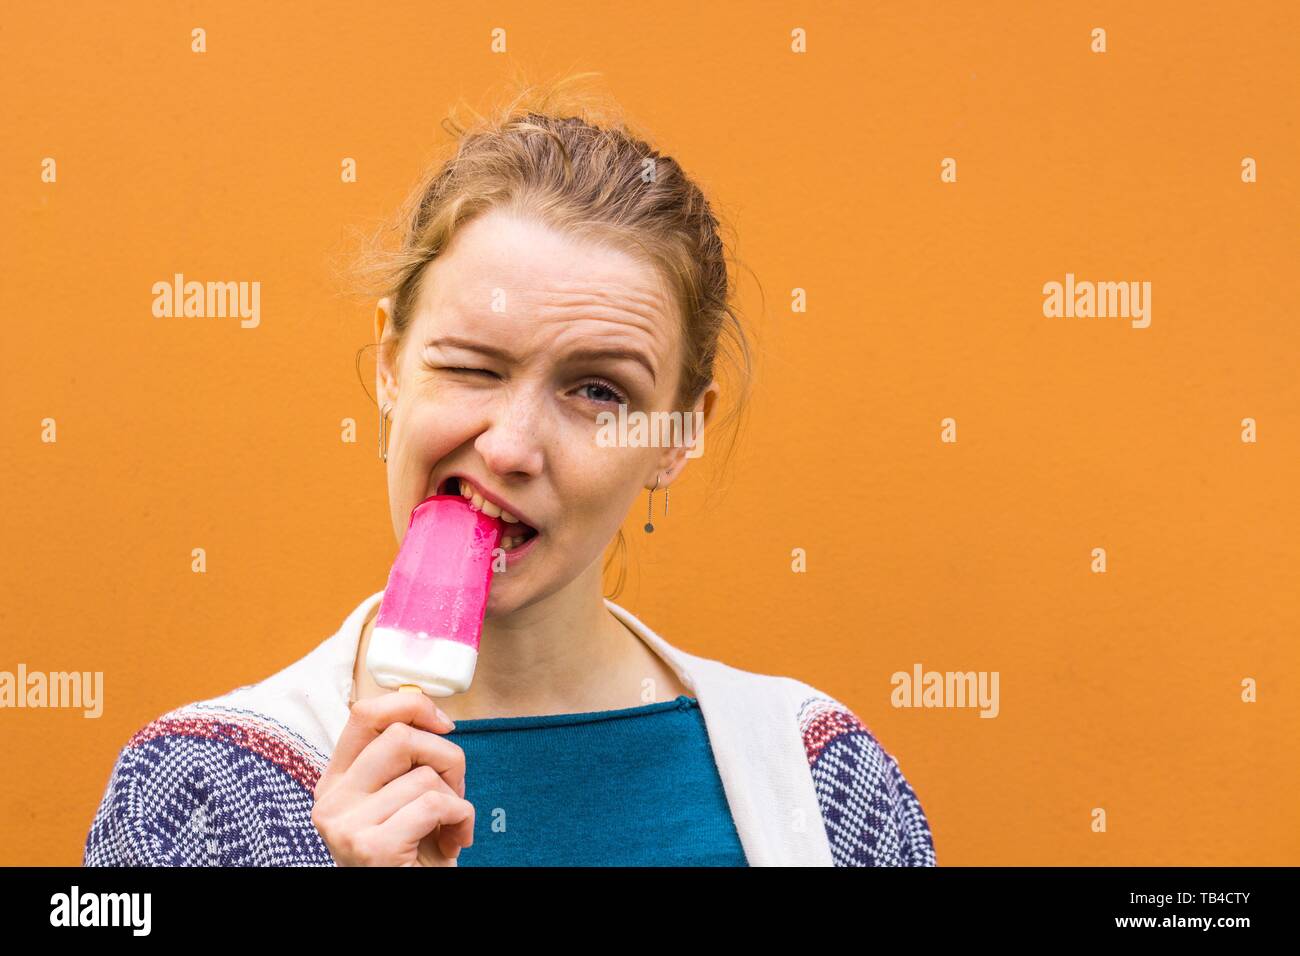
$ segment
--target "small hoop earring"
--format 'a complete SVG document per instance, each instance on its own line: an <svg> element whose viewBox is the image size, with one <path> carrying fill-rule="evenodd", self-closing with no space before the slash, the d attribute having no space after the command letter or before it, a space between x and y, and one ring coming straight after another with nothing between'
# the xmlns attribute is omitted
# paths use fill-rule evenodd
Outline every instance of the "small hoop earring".
<svg viewBox="0 0 1300 956"><path fill-rule="evenodd" d="M660 482L660 476L657 474L655 486L651 489L648 501L648 520L644 527L645 533L651 533L654 531L653 518L653 498L654 492L658 489ZM667 514L667 501L668 489L665 489L665 517Z"/></svg>
<svg viewBox="0 0 1300 956"><path fill-rule="evenodd" d="M392 405L386 402L381 409L379 439L379 455L382 461L387 462L387 446L389 434L388 421Z"/></svg>

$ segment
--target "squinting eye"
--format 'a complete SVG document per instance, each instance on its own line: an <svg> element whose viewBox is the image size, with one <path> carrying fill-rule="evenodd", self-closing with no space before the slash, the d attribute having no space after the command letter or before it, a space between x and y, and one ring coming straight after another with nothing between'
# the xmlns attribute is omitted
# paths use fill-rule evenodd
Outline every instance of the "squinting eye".
<svg viewBox="0 0 1300 956"><path fill-rule="evenodd" d="M480 368L462 367L444 367L444 370L453 372L476 373L481 373L490 375L494 374L489 370Z"/></svg>

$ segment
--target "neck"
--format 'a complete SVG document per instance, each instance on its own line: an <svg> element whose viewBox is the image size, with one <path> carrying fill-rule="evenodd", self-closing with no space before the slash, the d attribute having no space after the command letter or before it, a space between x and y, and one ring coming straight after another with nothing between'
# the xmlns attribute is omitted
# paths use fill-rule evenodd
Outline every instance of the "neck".
<svg viewBox="0 0 1300 956"><path fill-rule="evenodd" d="M600 558L560 592L507 615L485 617L473 682L467 692L435 701L453 720L579 712L625 708L667 699L686 692L666 663L608 610L603 601ZM378 603L363 628L354 669L355 698L362 699L390 692L374 683L364 665Z"/></svg>

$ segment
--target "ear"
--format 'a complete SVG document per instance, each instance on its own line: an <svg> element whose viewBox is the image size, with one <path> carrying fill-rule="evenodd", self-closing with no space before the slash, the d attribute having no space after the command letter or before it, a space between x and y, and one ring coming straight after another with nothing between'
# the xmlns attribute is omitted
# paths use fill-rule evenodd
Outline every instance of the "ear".
<svg viewBox="0 0 1300 956"><path fill-rule="evenodd" d="M377 304L375 318L375 340L378 344L376 368L376 399L381 410L385 404L396 404L397 386L396 368L392 366L391 346L394 339L391 317L391 301L389 297L383 297Z"/></svg>
<svg viewBox="0 0 1300 956"><path fill-rule="evenodd" d="M700 457L704 451L705 428L714 415L720 388L715 381L710 381L691 410L681 416L681 444L665 448L657 460L657 470L645 486L648 490L654 487L655 478L659 477L660 489L668 486L676 479L691 458ZM672 437L677 438L675 430Z"/></svg>

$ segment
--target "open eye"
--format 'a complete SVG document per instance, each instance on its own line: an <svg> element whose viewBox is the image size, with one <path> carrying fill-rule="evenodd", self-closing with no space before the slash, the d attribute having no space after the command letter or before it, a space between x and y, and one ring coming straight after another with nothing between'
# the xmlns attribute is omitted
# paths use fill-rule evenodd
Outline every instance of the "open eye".
<svg viewBox="0 0 1300 956"><path fill-rule="evenodd" d="M590 389L596 394L583 396L589 400L601 404L626 404L628 400L625 393L615 385L603 379L594 379L579 386L579 391Z"/></svg>

